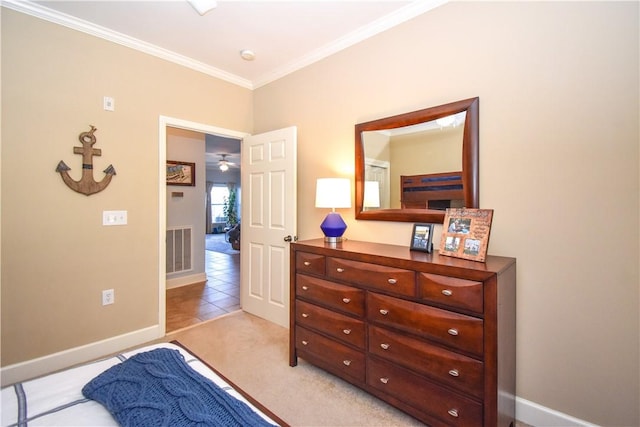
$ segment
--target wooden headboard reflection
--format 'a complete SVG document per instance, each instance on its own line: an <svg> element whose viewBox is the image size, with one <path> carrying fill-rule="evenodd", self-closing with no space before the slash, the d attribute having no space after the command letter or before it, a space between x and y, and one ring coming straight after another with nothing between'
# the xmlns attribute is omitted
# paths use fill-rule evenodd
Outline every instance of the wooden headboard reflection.
<svg viewBox="0 0 640 427"><path fill-rule="evenodd" d="M435 209L444 209L447 207L453 207L452 201L459 200L464 200L463 191L462 171L444 173L401 176L401 202L402 208Z"/></svg>

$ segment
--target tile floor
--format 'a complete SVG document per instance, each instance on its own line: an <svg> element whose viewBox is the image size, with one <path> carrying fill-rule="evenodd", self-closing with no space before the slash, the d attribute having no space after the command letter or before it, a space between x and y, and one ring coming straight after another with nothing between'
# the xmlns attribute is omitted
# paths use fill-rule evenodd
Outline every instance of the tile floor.
<svg viewBox="0 0 640 427"><path fill-rule="evenodd" d="M227 254L205 250L205 269L207 278L206 282L166 290L166 333L170 332L200 323L200 322L214 318L220 315L240 309L240 275L239 271L240 263L240 254Z"/></svg>

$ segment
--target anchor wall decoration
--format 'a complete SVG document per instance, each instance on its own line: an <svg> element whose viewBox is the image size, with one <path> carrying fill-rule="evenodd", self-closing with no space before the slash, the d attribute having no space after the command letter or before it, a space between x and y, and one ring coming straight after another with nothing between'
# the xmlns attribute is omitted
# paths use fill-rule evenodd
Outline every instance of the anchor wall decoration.
<svg viewBox="0 0 640 427"><path fill-rule="evenodd" d="M94 134L97 129L91 124L91 130L87 132L81 132L78 138L83 147L74 147L74 154L82 154L83 158L82 169L82 178L78 181L73 180L69 175L68 171L71 170L62 160L58 163L56 170L61 176L66 185L73 190L88 196L99 192L105 189L110 183L112 178L117 173L111 164L103 172L107 175L99 182L95 181L93 177L93 156L101 156L101 150L92 148L96 141Z"/></svg>

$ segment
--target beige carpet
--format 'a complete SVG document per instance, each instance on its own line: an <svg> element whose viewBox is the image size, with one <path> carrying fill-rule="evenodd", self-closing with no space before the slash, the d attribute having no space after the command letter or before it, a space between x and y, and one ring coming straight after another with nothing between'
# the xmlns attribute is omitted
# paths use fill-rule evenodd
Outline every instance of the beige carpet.
<svg viewBox="0 0 640 427"><path fill-rule="evenodd" d="M416 420L338 378L310 365L300 358L297 367L290 367L288 363L288 330L263 319L238 311L193 327L171 333L163 341L177 340L267 407L286 422L294 426L402 426L423 425Z"/></svg>

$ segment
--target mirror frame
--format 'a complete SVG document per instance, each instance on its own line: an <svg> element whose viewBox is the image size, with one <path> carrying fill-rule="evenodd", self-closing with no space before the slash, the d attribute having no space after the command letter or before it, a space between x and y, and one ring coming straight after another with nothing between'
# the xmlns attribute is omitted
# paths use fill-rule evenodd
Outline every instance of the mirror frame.
<svg viewBox="0 0 640 427"><path fill-rule="evenodd" d="M466 111L463 134L462 159L462 176L464 203L466 208L479 208L479 97L476 97L412 112L375 120L355 125L355 218L362 220L373 220L407 222L444 223L445 212L431 209L383 209L363 211L365 156L362 138L362 132L389 129L413 125L434 120L451 115Z"/></svg>

